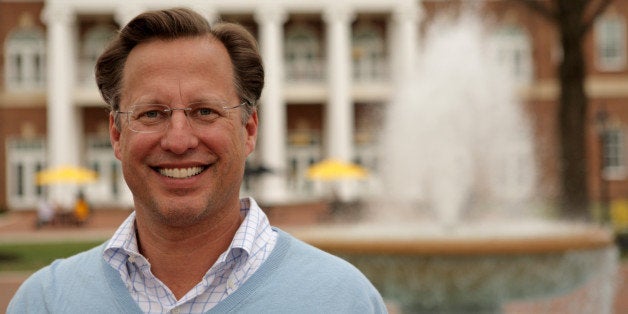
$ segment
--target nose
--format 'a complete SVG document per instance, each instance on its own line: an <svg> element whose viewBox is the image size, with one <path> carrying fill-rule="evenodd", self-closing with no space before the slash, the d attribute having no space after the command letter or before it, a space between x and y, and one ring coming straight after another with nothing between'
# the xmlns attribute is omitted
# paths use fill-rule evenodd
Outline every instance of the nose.
<svg viewBox="0 0 628 314"><path fill-rule="evenodd" d="M196 148L198 146L199 140L191 126L184 111L177 112L178 110L172 112L168 126L162 138L161 143L162 149L170 151L176 154L184 154L187 150Z"/></svg>

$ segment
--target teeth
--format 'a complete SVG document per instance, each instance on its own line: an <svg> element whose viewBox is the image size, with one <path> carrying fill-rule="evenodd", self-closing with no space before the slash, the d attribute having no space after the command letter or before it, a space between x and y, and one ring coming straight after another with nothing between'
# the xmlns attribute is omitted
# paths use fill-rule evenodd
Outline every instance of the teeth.
<svg viewBox="0 0 628 314"><path fill-rule="evenodd" d="M200 173L203 169L203 167L190 167L188 168L163 168L159 170L160 173L165 176L173 178L186 178L191 177Z"/></svg>

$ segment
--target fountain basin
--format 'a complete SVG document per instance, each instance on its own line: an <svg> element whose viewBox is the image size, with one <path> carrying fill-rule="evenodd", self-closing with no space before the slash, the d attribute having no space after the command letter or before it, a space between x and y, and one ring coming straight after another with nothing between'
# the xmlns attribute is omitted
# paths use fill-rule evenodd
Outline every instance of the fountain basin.
<svg viewBox="0 0 628 314"><path fill-rule="evenodd" d="M388 226L362 224L328 225L297 228L289 230L295 236L321 249L342 257L352 263L366 275L388 301L398 304L403 312L415 313L464 312L500 312L503 304L512 301L563 295L592 282L596 285L591 299L586 302L594 312L603 313L605 307L611 307L618 255L610 231L595 226L558 223L544 221L490 224L486 223L465 225L458 228L444 228L427 224L399 224Z"/></svg>

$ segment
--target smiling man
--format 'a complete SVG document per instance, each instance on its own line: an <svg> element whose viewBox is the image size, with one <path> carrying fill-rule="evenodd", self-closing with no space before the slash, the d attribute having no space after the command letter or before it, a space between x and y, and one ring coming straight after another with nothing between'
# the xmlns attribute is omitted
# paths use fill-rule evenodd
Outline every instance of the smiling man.
<svg viewBox="0 0 628 314"><path fill-rule="evenodd" d="M8 313L226 313L386 313L381 296L358 270L344 261L308 245L269 224L267 217L252 198L238 199L246 158L255 148L258 124L257 104L263 87L264 71L254 37L240 26L223 22L211 26L201 16L186 8L145 12L127 24L98 60L96 67L97 83L103 97L110 107L110 136L115 155L121 162L125 179L133 194L135 210L106 243L89 251L55 262L34 274L20 288L9 305Z"/></svg>

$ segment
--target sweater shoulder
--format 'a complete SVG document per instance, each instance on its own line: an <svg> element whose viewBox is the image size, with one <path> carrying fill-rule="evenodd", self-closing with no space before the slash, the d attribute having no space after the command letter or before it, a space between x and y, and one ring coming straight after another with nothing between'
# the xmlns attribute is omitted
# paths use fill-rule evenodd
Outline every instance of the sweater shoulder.
<svg viewBox="0 0 628 314"><path fill-rule="evenodd" d="M286 257L284 261L284 267L288 267L292 273L303 274L306 279L317 281L326 280L333 283L355 285L366 287L371 285L370 281L366 278L364 274L352 264L343 259L304 242L285 232L279 231L279 241L287 241Z"/></svg>
<svg viewBox="0 0 628 314"><path fill-rule="evenodd" d="M102 257L102 253L105 243L97 246L69 257L55 260L50 264L38 270L25 281L25 284L39 283L44 284L49 284L49 281L55 280L70 279L85 273L94 273L95 269L100 266L99 258L100 260Z"/></svg>
<svg viewBox="0 0 628 314"><path fill-rule="evenodd" d="M49 265L33 273L20 287L12 299L7 310L8 313L16 313L50 311L58 310L62 303L54 300L63 300L65 304L82 303L85 298L91 295L97 296L102 294L103 286L102 269L102 253L105 243L67 258L56 260Z"/></svg>
<svg viewBox="0 0 628 314"><path fill-rule="evenodd" d="M272 309L280 312L303 313L375 313L385 313L385 307L381 296L370 282L355 266L344 260L304 242L281 230L275 229L278 233L277 243L270 257L245 286L242 292L249 290L252 294L243 299L234 298L227 303L239 304L235 306L235 312L248 313L260 308Z"/></svg>
<svg viewBox="0 0 628 314"><path fill-rule="evenodd" d="M297 267L306 267L315 266L306 261L316 261L317 266L319 267L324 265L336 270L336 268L345 270L347 269L357 270L354 266L343 259L320 249L301 240L291 235L280 230L278 230L279 234L279 242L281 243L285 241L288 254L293 258L300 261L300 263L292 263ZM294 261L294 259L290 259L290 261Z"/></svg>
<svg viewBox="0 0 628 314"><path fill-rule="evenodd" d="M78 276L92 276L97 273L99 268L101 267L102 253L106 244L102 244L69 257L68 258L58 259L40 271L47 272L59 280L64 279L76 278Z"/></svg>

